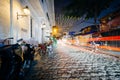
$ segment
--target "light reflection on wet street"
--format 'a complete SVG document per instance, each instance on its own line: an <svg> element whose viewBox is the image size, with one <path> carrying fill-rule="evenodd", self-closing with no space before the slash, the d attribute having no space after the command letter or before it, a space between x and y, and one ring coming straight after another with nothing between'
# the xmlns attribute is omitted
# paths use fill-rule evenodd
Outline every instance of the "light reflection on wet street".
<svg viewBox="0 0 120 80"><path fill-rule="evenodd" d="M58 44L57 48L54 49L54 53L49 54L49 57L47 54L41 57L39 54L36 56L34 61L32 65L32 67L28 74L26 75L25 80L120 80L120 59L110 56L104 54L100 54L91 52L81 51L84 49L69 45L67 45L62 43L58 43Z"/></svg>

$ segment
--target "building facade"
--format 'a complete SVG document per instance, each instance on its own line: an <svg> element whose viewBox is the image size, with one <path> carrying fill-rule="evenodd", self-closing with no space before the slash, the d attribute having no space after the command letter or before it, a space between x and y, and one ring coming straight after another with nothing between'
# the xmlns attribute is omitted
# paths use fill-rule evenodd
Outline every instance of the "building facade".
<svg viewBox="0 0 120 80"><path fill-rule="evenodd" d="M45 36L49 36L51 31L52 26L56 25L55 24L54 9L54 0L0 0L1 4L0 2L0 39L4 39L10 37L14 37L13 43L16 43L16 39L17 40L21 38L23 38L25 40L29 40L31 39L40 43L47 41L47 37ZM28 14L26 15L23 10L26 6L29 8L30 14Z"/></svg>

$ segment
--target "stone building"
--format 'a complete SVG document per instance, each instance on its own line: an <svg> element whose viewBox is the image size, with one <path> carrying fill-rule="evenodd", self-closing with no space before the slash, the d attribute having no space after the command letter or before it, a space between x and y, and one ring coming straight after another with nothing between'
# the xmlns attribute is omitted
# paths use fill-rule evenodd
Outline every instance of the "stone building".
<svg viewBox="0 0 120 80"><path fill-rule="evenodd" d="M15 43L17 39L24 38L22 39L27 40L31 39L40 43L41 43L47 40L47 37L45 36L49 36L51 31L52 26L56 25L55 24L54 9L54 0L0 0L0 39L2 39L10 37L14 37L13 43ZM25 14L23 10L27 6L30 12L30 14Z"/></svg>

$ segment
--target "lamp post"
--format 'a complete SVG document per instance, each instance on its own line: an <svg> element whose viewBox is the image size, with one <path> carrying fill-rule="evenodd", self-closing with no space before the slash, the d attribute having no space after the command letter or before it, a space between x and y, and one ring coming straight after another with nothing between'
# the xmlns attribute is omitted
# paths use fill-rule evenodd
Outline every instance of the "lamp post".
<svg viewBox="0 0 120 80"><path fill-rule="evenodd" d="M58 27L57 26L53 26L52 29L52 35L57 36L58 34Z"/></svg>
<svg viewBox="0 0 120 80"><path fill-rule="evenodd" d="M42 43L44 43L44 29L46 26L45 22L44 25L43 23L41 28L42 30Z"/></svg>

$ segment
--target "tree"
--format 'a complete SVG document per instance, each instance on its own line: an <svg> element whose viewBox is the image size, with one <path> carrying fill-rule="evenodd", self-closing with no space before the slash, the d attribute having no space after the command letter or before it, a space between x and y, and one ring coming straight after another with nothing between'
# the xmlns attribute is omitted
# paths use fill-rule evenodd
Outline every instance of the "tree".
<svg viewBox="0 0 120 80"><path fill-rule="evenodd" d="M64 7L63 12L64 12L66 16L70 16L81 17L84 15L86 15L86 19L93 18L94 18L94 22L96 26L96 24L97 18L100 14L102 10L107 9L105 8L109 7L110 3L114 0L71 0L71 3Z"/></svg>

